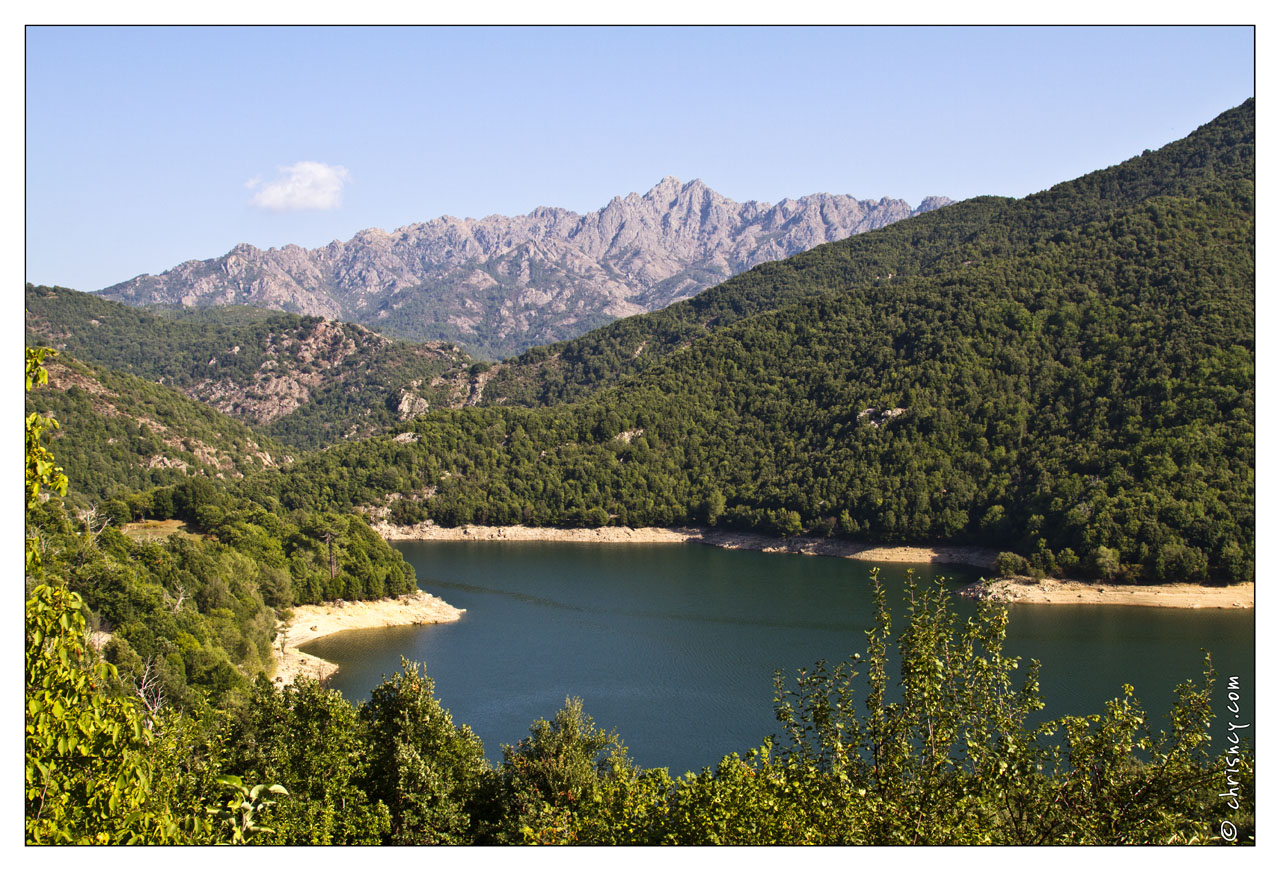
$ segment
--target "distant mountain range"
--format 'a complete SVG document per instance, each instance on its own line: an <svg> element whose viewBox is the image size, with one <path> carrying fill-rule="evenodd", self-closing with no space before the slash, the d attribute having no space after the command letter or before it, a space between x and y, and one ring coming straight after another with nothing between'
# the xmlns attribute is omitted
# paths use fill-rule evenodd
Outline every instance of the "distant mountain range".
<svg viewBox="0 0 1280 871"><path fill-rule="evenodd" d="M734 202L696 180L686 183L668 176L643 195L616 197L602 209L585 215L546 206L519 217L493 215L480 220L443 217L390 232L368 228L349 240L310 250L294 245L264 251L244 243L217 259L185 262L157 276L143 275L101 291L107 298L138 306L199 307L246 305L356 322L407 339L458 342L479 356L505 357L536 345L572 338L621 317L661 309L758 265L945 206L948 197L928 197L915 208L898 199L860 200L848 195L815 194L774 204Z"/></svg>

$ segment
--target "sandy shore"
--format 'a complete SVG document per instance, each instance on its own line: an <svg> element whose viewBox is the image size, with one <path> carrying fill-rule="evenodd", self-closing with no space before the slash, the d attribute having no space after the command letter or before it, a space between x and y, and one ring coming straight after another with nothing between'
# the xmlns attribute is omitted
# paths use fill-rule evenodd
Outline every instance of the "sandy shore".
<svg viewBox="0 0 1280 871"><path fill-rule="evenodd" d="M1190 608L1254 608L1254 586L1253 582L1225 587L1214 587L1191 584L1168 584L1156 586L1125 586L1067 580L1048 579L1038 580L1028 577L1007 577L973 584L959 591L959 595L971 598L993 599L1000 602L1022 604L1076 604Z"/></svg>
<svg viewBox="0 0 1280 871"><path fill-rule="evenodd" d="M470 526L451 528L441 527L428 522L408 527L398 527L385 522L373 522L372 527L388 541L524 541L614 543L676 543L695 542L723 548L839 557L879 563L940 563L965 565L989 569L994 566L997 551L982 548L941 546L937 547L876 546L841 540L800 536L784 539L759 534L699 528L652 528L606 527L594 529L558 529L554 528Z"/></svg>
<svg viewBox="0 0 1280 871"><path fill-rule="evenodd" d="M288 685L301 675L323 680L338 670L335 664L298 650L299 646L322 637L347 630L450 622L459 619L466 610L455 608L438 598L421 591L403 596L363 602L336 602L295 607L291 620L279 622L274 652L276 663L275 681L277 685Z"/></svg>

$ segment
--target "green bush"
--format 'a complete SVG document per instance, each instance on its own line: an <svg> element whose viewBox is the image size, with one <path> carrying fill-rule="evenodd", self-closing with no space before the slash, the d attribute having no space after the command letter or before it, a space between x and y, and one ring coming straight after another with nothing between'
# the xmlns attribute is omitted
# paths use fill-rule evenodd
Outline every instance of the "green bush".
<svg viewBox="0 0 1280 871"><path fill-rule="evenodd" d="M997 574L1001 576L1022 576L1029 575L1032 567L1026 558L1018 554L1010 552L1001 552L997 557L995 565Z"/></svg>

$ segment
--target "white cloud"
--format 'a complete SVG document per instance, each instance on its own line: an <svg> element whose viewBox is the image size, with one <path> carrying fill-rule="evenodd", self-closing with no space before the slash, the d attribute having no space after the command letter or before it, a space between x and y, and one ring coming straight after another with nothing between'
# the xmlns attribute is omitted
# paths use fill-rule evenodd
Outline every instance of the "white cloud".
<svg viewBox="0 0 1280 871"><path fill-rule="evenodd" d="M251 204L260 208L278 212L304 210L331 210L341 205L342 189L350 174L343 166L332 166L317 162L303 161L279 169L279 176L264 184L260 176L247 181L245 186L250 189L260 188L250 200Z"/></svg>

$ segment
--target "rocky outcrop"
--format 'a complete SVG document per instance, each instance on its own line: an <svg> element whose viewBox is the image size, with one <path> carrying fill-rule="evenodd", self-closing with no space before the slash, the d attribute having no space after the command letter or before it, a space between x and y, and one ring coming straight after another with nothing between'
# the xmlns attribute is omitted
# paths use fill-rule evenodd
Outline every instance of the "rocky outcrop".
<svg viewBox="0 0 1280 871"><path fill-rule="evenodd" d="M304 324L297 329L268 334L259 351L262 361L256 370L246 375L242 370L220 374L220 359L211 360L206 377L196 379L182 389L190 396L232 416L263 427L306 407L320 393L337 389L351 392L360 389L357 383L364 373L360 366L385 354L392 342L385 337L357 325L323 320ZM430 401L421 394L421 378L399 389L396 400L396 415L401 422L430 411ZM462 355L448 345L412 345L411 352L417 360L456 364Z"/></svg>
<svg viewBox="0 0 1280 871"><path fill-rule="evenodd" d="M241 304L354 321L413 339L457 341L483 353L506 355L537 344L570 338L616 318L662 308L757 265L947 205L946 197L929 197L914 209L901 199L860 200L848 195L815 194L774 204L732 201L697 180L685 183L668 176L646 193L616 197L601 210L585 215L543 206L523 216L462 219L446 216L390 232L366 229L349 240L310 250L294 245L264 251L243 243L219 259L186 262L158 276L144 275L103 290L104 296L132 304L198 307Z"/></svg>
<svg viewBox="0 0 1280 871"><path fill-rule="evenodd" d="M402 389L400 395L397 407L397 415L400 421L405 421L426 413L430 411L430 402L406 389Z"/></svg>

